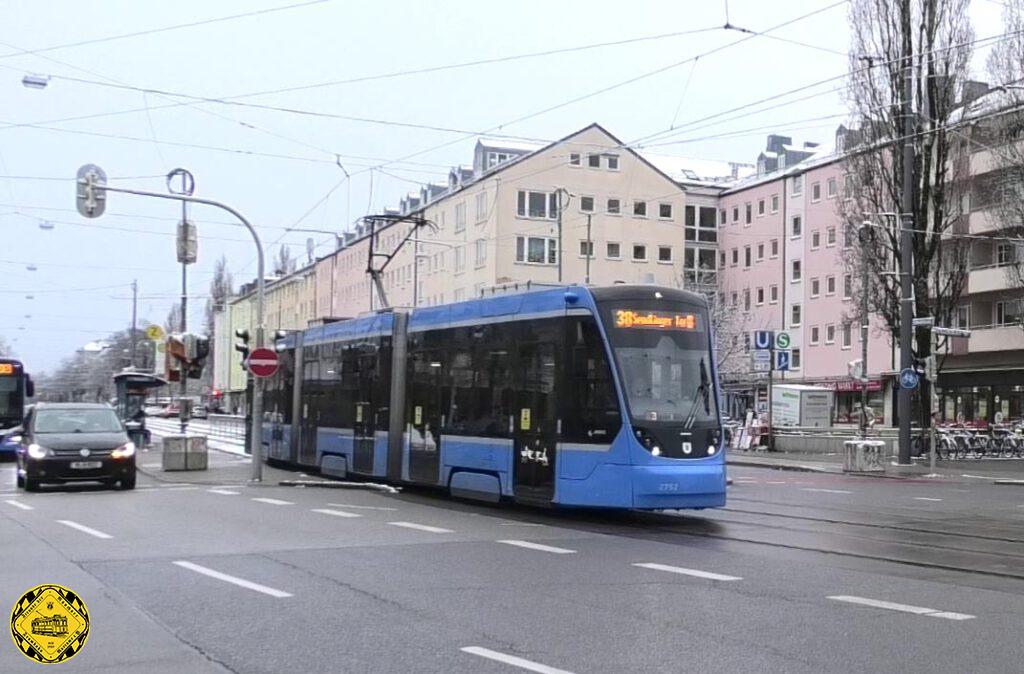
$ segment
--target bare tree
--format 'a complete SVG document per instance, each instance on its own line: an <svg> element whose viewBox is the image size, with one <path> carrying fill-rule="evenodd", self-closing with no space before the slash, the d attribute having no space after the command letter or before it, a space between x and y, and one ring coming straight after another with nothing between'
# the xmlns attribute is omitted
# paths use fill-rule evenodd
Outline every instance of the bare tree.
<svg viewBox="0 0 1024 674"><path fill-rule="evenodd" d="M224 255L215 264L214 274L210 284L210 296L207 301L205 311L206 333L212 343L215 339L215 312L222 311L226 308L227 301L234 292L232 275L228 269L227 261ZM211 383L215 364L215 350L211 348L203 373L203 382Z"/></svg>
<svg viewBox="0 0 1024 674"><path fill-rule="evenodd" d="M297 267L297 261L293 256L290 249L287 245L282 244L279 249L278 253L273 262L273 274L276 276L285 276L294 272Z"/></svg>
<svg viewBox="0 0 1024 674"><path fill-rule="evenodd" d="M181 326L181 306L179 302L175 302L169 310L165 320L165 329L167 333L175 333L180 332Z"/></svg>
<svg viewBox="0 0 1024 674"><path fill-rule="evenodd" d="M911 201L914 315L935 317L940 323L949 324L967 284L970 254L969 241L955 234L966 233L966 219L961 209L969 157L964 140L947 124L961 106L971 85L966 81L973 33L968 17L969 0L853 0L849 9L853 38L848 103L858 128L839 131L847 176L838 209L846 224L847 266L858 280L862 263L868 266L870 309L883 318L895 341L900 331L900 286L897 263L900 258L902 225L898 216L903 196L903 140L913 145ZM866 220L877 225L867 229L866 255L861 256L856 227ZM912 114L905 121L902 111L905 77L910 77ZM919 333L915 354L925 357L931 350L926 333Z"/></svg>
<svg viewBox="0 0 1024 674"><path fill-rule="evenodd" d="M13 351L10 345L4 337L0 337L0 357L9 357L13 355Z"/></svg>

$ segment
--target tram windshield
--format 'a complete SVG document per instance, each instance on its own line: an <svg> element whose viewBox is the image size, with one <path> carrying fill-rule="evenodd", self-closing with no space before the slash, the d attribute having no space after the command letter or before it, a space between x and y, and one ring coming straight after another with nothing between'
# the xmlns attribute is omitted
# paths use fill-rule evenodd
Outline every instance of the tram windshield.
<svg viewBox="0 0 1024 674"><path fill-rule="evenodd" d="M603 315L632 419L636 422L666 422L698 427L717 422L716 395L712 375L706 311L694 306L660 302L615 303L604 308Z"/></svg>

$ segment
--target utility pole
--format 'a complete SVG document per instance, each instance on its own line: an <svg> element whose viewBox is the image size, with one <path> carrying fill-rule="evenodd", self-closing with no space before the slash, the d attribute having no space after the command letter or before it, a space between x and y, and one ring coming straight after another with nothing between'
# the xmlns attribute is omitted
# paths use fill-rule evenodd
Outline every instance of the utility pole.
<svg viewBox="0 0 1024 674"><path fill-rule="evenodd" d="M900 357L901 371L913 366L913 299L912 284L914 271L913 266L913 175L915 152L910 136L913 132L913 56L912 52L904 54L904 86L902 106L902 192L900 222L901 295L900 306ZM912 401L911 390L901 386L898 391L898 404L899 426L897 464L910 466ZM905 31L910 29L908 0L903 0L901 11ZM910 42L908 37L905 41L909 46Z"/></svg>
<svg viewBox="0 0 1024 674"><path fill-rule="evenodd" d="M585 284L590 285L590 272L591 260L593 256L593 244L591 236L591 223L592 217L589 213L587 216L587 252L586 261Z"/></svg>
<svg viewBox="0 0 1024 674"><path fill-rule="evenodd" d="M184 340L187 332L187 266L197 260L197 236L194 224L188 221L188 201L181 201L182 214L178 230L177 258L181 265L180 331ZM168 190L173 193L191 196L195 190L194 178L190 172L180 167L170 172L167 177ZM186 401L187 389L187 371L183 364L180 368L180 390L179 409L180 431L182 435L186 435L190 410ZM173 189L172 184L175 178L181 178L180 191Z"/></svg>
<svg viewBox="0 0 1024 674"><path fill-rule="evenodd" d="M556 189L557 199L557 243L558 249L557 253L558 271L558 282L562 284L563 278L563 212L564 208L563 201L563 194L568 195L567 189L560 187Z"/></svg>
<svg viewBox="0 0 1024 674"><path fill-rule="evenodd" d="M859 234L861 246L861 324L860 328L862 345L861 350L861 400L860 435L862 440L866 440L868 425L867 411L868 391L868 340L869 324L868 301L868 268L867 264L868 246L868 234L871 223L865 222L859 227Z"/></svg>
<svg viewBox="0 0 1024 674"><path fill-rule="evenodd" d="M133 369L136 367L136 357L137 337L136 333L137 327L137 279L133 279L132 286L132 301L130 343L131 341L130 364Z"/></svg>

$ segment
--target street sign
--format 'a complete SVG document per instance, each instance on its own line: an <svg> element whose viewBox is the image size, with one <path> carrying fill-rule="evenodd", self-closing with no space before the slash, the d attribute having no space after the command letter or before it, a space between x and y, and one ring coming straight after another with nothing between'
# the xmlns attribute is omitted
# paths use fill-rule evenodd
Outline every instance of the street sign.
<svg viewBox="0 0 1024 674"><path fill-rule="evenodd" d="M247 366L249 370L254 376L263 378L273 376L276 372L278 368L278 357L276 352L267 348L259 348L252 351L247 360Z"/></svg>
<svg viewBox="0 0 1024 674"><path fill-rule="evenodd" d="M779 371L786 371L790 370L791 364L791 351L787 350L775 350L775 359L776 357L775 369Z"/></svg>
<svg viewBox="0 0 1024 674"><path fill-rule="evenodd" d="M773 348L774 338L774 332L769 330L760 330L754 332L754 350L768 350Z"/></svg>
<svg viewBox="0 0 1024 674"><path fill-rule="evenodd" d="M775 348L779 350L785 350L790 348L791 342L789 334L786 332L778 332L775 338Z"/></svg>
<svg viewBox="0 0 1024 674"><path fill-rule="evenodd" d="M914 318L912 321L912 326L916 328L919 327L930 327L934 326L935 318L930 316L928 317Z"/></svg>
<svg viewBox="0 0 1024 674"><path fill-rule="evenodd" d="M768 372L771 368L771 351L765 350L756 350L751 352L751 356L752 370L755 372Z"/></svg>
<svg viewBox="0 0 1024 674"><path fill-rule="evenodd" d="M904 368L900 373L899 380L901 388L911 390L918 387L920 378L917 372L911 368Z"/></svg>
<svg viewBox="0 0 1024 674"><path fill-rule="evenodd" d="M76 183L76 208L83 217L90 218L99 217L105 211L106 190L102 189L107 184L107 177L103 169L93 164L85 164L78 169Z"/></svg>
<svg viewBox="0 0 1024 674"><path fill-rule="evenodd" d="M932 331L933 334L940 336L959 337L968 338L972 335L970 330L942 327L935 327Z"/></svg>
<svg viewBox="0 0 1024 674"><path fill-rule="evenodd" d="M197 230L194 222L183 220L178 222L176 248L178 262L182 264L192 264L196 262L198 249Z"/></svg>
<svg viewBox="0 0 1024 674"><path fill-rule="evenodd" d="M149 340L154 341L161 341L165 338L165 334L163 329L158 325L153 325L147 326L146 331L146 335Z"/></svg>

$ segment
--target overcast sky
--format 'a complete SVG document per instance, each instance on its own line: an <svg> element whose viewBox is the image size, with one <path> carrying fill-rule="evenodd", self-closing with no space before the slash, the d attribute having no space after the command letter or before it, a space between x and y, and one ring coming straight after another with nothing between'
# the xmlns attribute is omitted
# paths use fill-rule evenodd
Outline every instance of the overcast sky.
<svg viewBox="0 0 1024 674"><path fill-rule="evenodd" d="M746 37L743 33L718 29L726 21L724 1L433 2L384 0L377 2L279 0L157 3L129 1L7 0L0 40L0 216L6 243L0 247L0 331L34 372L50 370L75 349L129 323L131 280L140 282L139 318L161 324L181 289L172 233L181 208L171 202L111 194L105 216L89 221L75 213L72 176L82 163L97 163L120 184L163 191L163 174L180 165L195 173L199 194L230 203L255 222L266 245L288 243L303 260L309 235L328 253L330 236L284 232L285 227L338 230L367 212L391 205L420 182L443 180L450 165L470 162L474 132L488 131L537 139L555 139L596 121L626 142L676 126L675 144L657 147L662 154L753 162L770 127L783 130L800 140L829 142L844 110L838 81L801 94L821 93L804 101L740 117L721 112L846 72L848 43L847 6L840 4L771 33L812 47L759 36L682 65L669 66ZM190 321L198 327L214 261L224 253L237 281L251 280L256 268L249 236L223 213L200 207L192 213L200 232L199 262L189 268ZM411 74L242 98L243 102L314 111L387 123L326 118L183 99L96 84L101 82L216 98L680 32L687 34L430 73ZM730 0L729 20L735 26L762 31L833 3L795 0ZM971 12L977 37L1002 33L998 2L976 0ZM294 8L117 39L108 38L290 5ZM26 89L19 83L26 72L55 76L43 91ZM661 68L659 73L551 110L545 110ZM336 154L352 178L346 182Z"/></svg>

